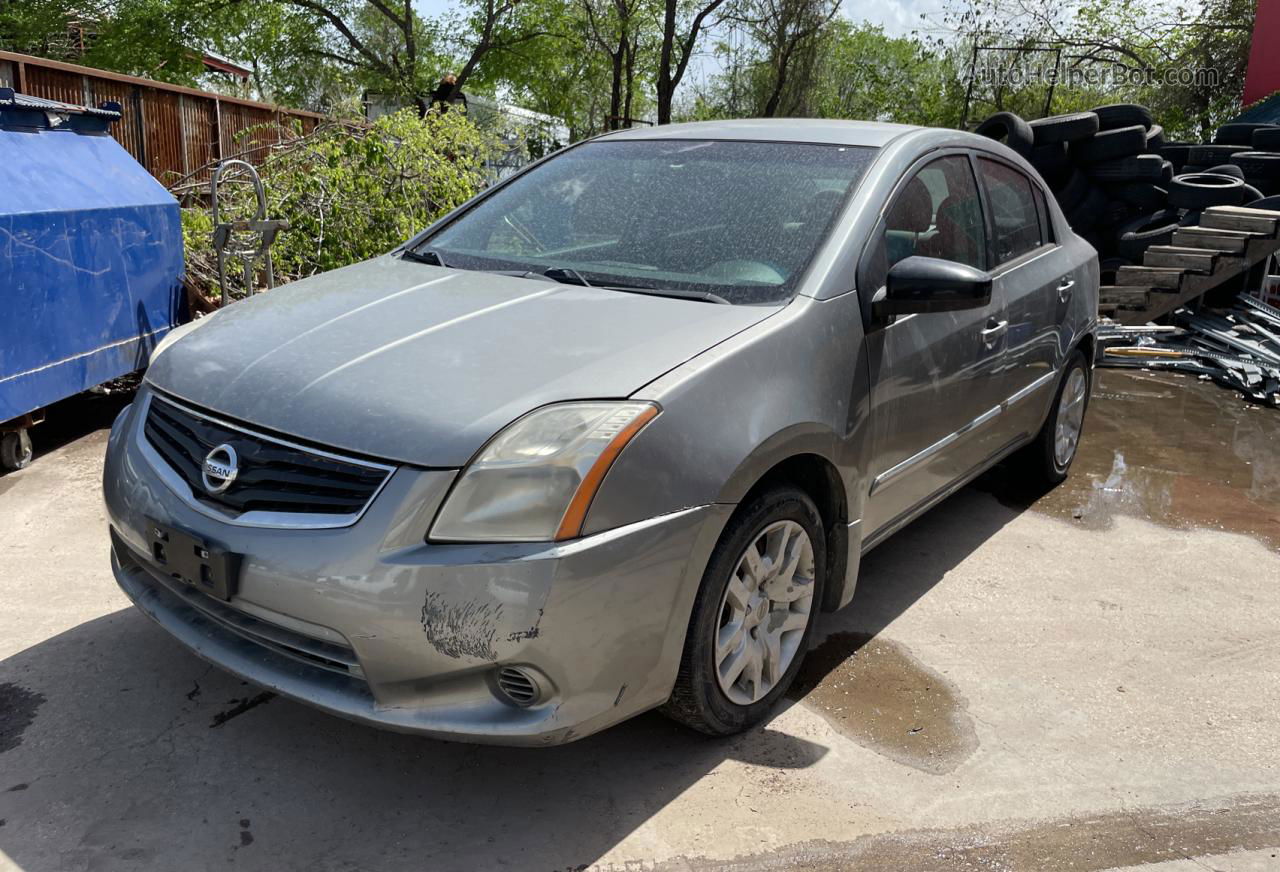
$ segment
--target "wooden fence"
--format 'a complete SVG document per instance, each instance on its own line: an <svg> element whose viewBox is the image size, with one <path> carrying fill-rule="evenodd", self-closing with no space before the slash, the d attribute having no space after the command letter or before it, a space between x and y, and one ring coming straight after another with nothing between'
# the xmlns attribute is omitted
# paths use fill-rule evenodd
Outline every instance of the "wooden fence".
<svg viewBox="0 0 1280 872"><path fill-rule="evenodd" d="M249 160L259 159L271 145L288 136L297 124L307 134L325 117L320 114L266 104L47 59L0 51L0 85L33 96L87 106L111 100L122 105L122 118L111 127L112 136L161 182L169 185L185 177L207 179L209 163L244 153Z"/></svg>

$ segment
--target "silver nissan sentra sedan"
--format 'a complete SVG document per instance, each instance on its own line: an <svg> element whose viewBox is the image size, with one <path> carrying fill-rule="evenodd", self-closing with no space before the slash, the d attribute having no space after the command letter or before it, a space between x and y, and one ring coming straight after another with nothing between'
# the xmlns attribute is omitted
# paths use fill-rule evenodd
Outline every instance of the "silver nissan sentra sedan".
<svg viewBox="0 0 1280 872"><path fill-rule="evenodd" d="M565 149L484 192L392 253L261 294L174 331L155 350L142 390L112 427L104 479L116 580L141 610L198 655L262 687L361 723L455 740L535 745L569 742L656 706L696 730L727 735L762 721L796 675L819 613L851 601L861 555L997 461L1016 452L1026 474L1060 482L1072 464L1090 391L1099 274L1095 250L1073 233L1032 167L998 142L961 132L872 123L762 120L668 126L612 133Z"/></svg>

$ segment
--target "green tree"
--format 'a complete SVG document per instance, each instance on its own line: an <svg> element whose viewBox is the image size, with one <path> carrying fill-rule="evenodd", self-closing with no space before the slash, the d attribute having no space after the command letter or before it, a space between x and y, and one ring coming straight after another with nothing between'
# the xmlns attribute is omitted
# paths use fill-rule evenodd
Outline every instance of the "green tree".
<svg viewBox="0 0 1280 872"><path fill-rule="evenodd" d="M287 217L291 228L281 233L272 249L277 272L286 281L330 270L385 253L476 193L485 183L485 165L492 143L461 113L432 114L421 120L413 109L382 117L368 127L328 123L314 133L272 151L259 169L268 197L267 215ZM212 295L215 276L211 221L207 207L195 207L182 211L189 272L206 293ZM220 194L222 208L231 216L252 214L250 187L239 184Z"/></svg>
<svg viewBox="0 0 1280 872"><path fill-rule="evenodd" d="M929 46L914 37L890 37L881 27L865 24L856 25L844 19L836 19L824 30L819 51L822 61L813 85L812 112L823 117L875 120L943 127L957 125L963 102L963 86L959 79L954 55L950 51Z"/></svg>
<svg viewBox="0 0 1280 872"><path fill-rule="evenodd" d="M839 0L744 0L726 18L743 26L760 51L755 78L764 80L755 114L765 117L804 114L816 67L815 61L822 32L833 19L840 7Z"/></svg>
<svg viewBox="0 0 1280 872"><path fill-rule="evenodd" d="M988 111L1008 109L1037 118L1052 95L1051 112L1071 111L1109 102L1136 102L1149 106L1170 135L1203 138L1219 124L1238 112L1253 25L1256 0L1204 0L1198 3L1163 4L1145 0L952 0L944 17L958 32L958 42L970 54L972 119Z"/></svg>
<svg viewBox="0 0 1280 872"><path fill-rule="evenodd" d="M675 93L687 70L706 28L714 22L717 12L728 0L661 0L661 29L656 78L657 123L664 124L671 121Z"/></svg>
<svg viewBox="0 0 1280 872"><path fill-rule="evenodd" d="M588 47L603 51L609 62L610 83L607 128L612 129L628 126L633 108L637 57L643 37L644 6L641 0L579 0L584 13Z"/></svg>
<svg viewBox="0 0 1280 872"><path fill-rule="evenodd" d="M6 0L0 3L0 48L21 53L71 61L91 66L185 85L195 85L203 69L198 49L203 43L209 18L215 15L223 0L100 0L82 3L75 0Z"/></svg>
<svg viewBox="0 0 1280 872"><path fill-rule="evenodd" d="M784 82L778 102L781 112L776 114L885 121L950 127L958 123L964 96L953 52L928 45L913 37L889 37L880 27L833 17L812 36L812 46L802 45L795 58L793 74ZM698 118L730 117L770 114L770 102L778 88L777 66L772 48L739 32L730 34L717 48L724 70L696 100L689 115Z"/></svg>
<svg viewBox="0 0 1280 872"><path fill-rule="evenodd" d="M350 117L361 114L359 97L363 84L349 65L336 62L326 55L331 47L326 43L323 22L314 14L283 3L269 2L256 4L234 3L222 9L218 26L210 36L209 43L214 50L249 67L252 72L252 83L258 98L284 105Z"/></svg>

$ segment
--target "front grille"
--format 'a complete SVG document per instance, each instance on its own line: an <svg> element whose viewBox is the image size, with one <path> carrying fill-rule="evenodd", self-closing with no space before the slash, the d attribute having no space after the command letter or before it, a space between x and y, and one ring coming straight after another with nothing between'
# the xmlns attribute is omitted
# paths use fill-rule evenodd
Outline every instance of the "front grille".
<svg viewBox="0 0 1280 872"><path fill-rule="evenodd" d="M389 467L309 450L281 440L234 426L153 396L143 430L148 442L191 489L193 497L206 504L218 506L238 514L257 511L347 516L360 514L391 472ZM239 469L230 487L219 494L209 494L202 478L203 461L215 447L225 444L235 449Z"/></svg>

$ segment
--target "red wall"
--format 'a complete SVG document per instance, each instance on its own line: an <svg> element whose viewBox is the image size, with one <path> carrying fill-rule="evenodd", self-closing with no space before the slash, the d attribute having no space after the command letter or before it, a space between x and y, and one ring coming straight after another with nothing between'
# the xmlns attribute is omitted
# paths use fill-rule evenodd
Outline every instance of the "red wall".
<svg viewBox="0 0 1280 872"><path fill-rule="evenodd" d="M1257 12L1243 98L1243 102L1246 107L1280 90L1280 0L1258 0Z"/></svg>

